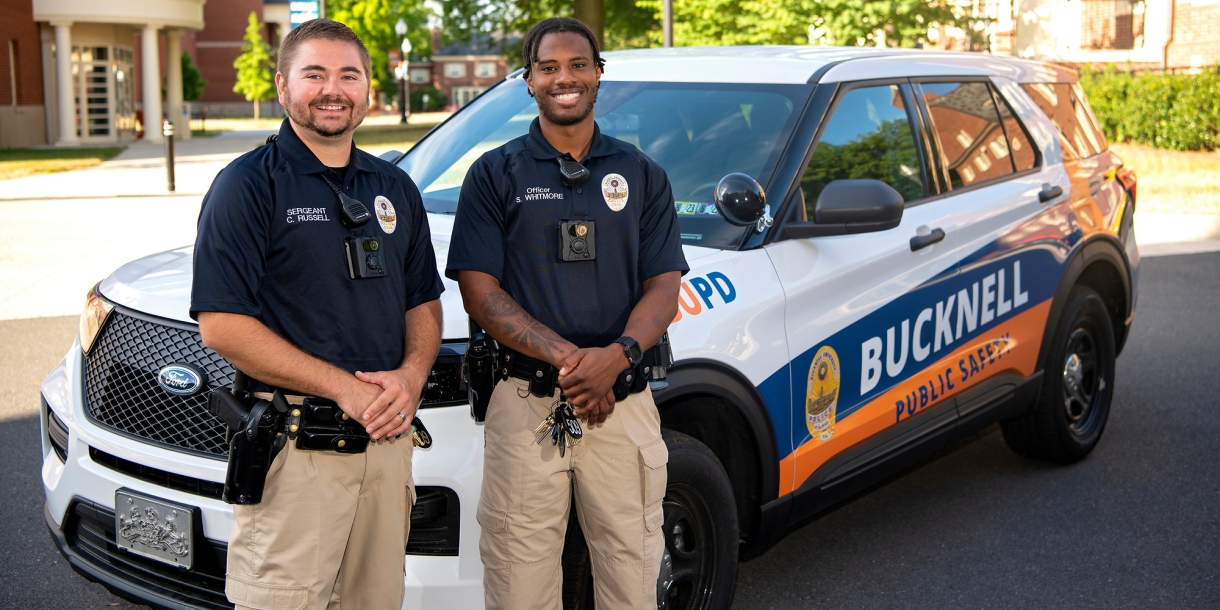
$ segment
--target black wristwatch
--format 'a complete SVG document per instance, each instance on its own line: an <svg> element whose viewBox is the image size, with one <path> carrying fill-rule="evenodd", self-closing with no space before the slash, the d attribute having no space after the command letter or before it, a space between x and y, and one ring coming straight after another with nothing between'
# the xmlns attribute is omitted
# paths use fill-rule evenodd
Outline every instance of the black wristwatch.
<svg viewBox="0 0 1220 610"><path fill-rule="evenodd" d="M615 340L614 342L622 345L624 353L628 360L631 367L637 366L642 358L642 351L637 341L632 338L627 336L623 336Z"/></svg>

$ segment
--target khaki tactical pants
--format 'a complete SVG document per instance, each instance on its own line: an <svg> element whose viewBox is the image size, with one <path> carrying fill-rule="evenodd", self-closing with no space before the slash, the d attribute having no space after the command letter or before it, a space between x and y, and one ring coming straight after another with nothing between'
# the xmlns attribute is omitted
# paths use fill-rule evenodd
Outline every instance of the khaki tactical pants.
<svg viewBox="0 0 1220 610"><path fill-rule="evenodd" d="M597 609L656 609L659 567L664 551L662 501L665 493L668 452L660 433L660 419L649 390L617 403L612 416L598 429L584 428L583 440L561 457L549 437L538 445L533 431L548 413L554 399L529 395L527 382L511 379L497 383L490 402L485 425L486 450L481 499L476 516L483 529L479 547L484 568L485 601L487 610L561 609L561 555L573 493L579 520L591 552Z"/></svg>
<svg viewBox="0 0 1220 610"><path fill-rule="evenodd" d="M275 610L398 609L403 601L405 546L415 494L411 473L412 443L409 434L380 444L370 442L366 452L359 454L298 450L290 441L271 463L262 503L248 506L234 505L234 526L229 540L226 588L227 598L240 609Z"/></svg>

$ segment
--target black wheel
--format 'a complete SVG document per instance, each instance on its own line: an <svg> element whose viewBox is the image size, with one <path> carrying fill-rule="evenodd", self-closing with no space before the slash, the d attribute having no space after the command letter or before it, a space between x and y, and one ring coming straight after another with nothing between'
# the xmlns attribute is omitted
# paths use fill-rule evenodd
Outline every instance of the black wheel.
<svg viewBox="0 0 1220 610"><path fill-rule="evenodd" d="M1070 294L1045 364L1043 383L1033 411L1025 416L1001 422L1004 439L1014 452L1029 458L1060 463L1071 463L1084 458L1096 445L1106 424L1112 396L1115 367L1115 339L1110 317L1100 296L1088 287L1076 286Z"/></svg>
<svg viewBox="0 0 1220 610"><path fill-rule="evenodd" d="M663 528L666 548L658 581L658 608L662 610L709 610L730 608L735 589L738 561L738 522L732 489L723 467L713 453L696 439L680 433L662 430L669 454ZM569 523L563 558L563 600L565 610L590 610L594 608L592 574L589 552L573 511Z"/></svg>

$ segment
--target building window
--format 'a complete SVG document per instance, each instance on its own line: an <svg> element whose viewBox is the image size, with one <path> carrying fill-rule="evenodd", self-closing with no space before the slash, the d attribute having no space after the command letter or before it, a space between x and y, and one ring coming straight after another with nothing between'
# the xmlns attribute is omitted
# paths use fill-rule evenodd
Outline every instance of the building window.
<svg viewBox="0 0 1220 610"><path fill-rule="evenodd" d="M429 83L431 82L430 74L430 70L426 68L414 68L410 70L410 82L414 84Z"/></svg>
<svg viewBox="0 0 1220 610"><path fill-rule="evenodd" d="M475 64L475 77L486 78L494 77L496 74L496 64L493 62L479 62Z"/></svg>
<svg viewBox="0 0 1220 610"><path fill-rule="evenodd" d="M444 76L447 78L462 78L466 77L467 71L465 62L446 62L444 65Z"/></svg>
<svg viewBox="0 0 1220 610"><path fill-rule="evenodd" d="M460 108L466 105L485 91L488 87L454 87L452 91L453 95L450 102Z"/></svg>

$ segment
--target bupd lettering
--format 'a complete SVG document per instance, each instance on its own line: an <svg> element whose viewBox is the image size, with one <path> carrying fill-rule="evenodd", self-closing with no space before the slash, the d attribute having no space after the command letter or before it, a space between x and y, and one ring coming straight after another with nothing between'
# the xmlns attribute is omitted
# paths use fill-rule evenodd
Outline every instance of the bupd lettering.
<svg viewBox="0 0 1220 610"><path fill-rule="evenodd" d="M1028 302L1028 292L1022 290L1020 261L1013 261L1010 279L1004 267L943 300L921 310L913 321L905 318L899 325L886 329L884 343L879 335L861 343L861 371L860 394L864 395L879 385L883 373L890 378L899 378L908 362L908 356L916 362L921 362L968 334L995 322Z"/></svg>

